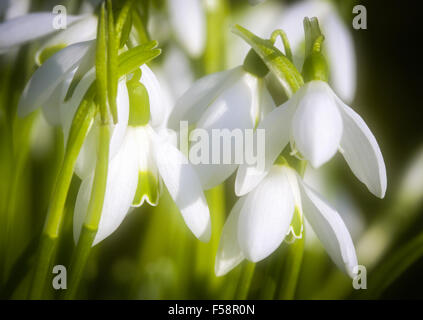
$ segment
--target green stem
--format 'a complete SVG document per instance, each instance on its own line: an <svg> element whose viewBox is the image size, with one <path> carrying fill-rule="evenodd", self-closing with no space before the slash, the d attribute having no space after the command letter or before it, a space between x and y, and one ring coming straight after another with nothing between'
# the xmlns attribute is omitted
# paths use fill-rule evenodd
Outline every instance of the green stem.
<svg viewBox="0 0 423 320"><path fill-rule="evenodd" d="M288 248L288 251L285 257L285 268L280 282L281 286L278 294L277 299L290 300L294 299L301 267L303 258L304 250L304 230L303 235L301 239L296 239L294 243L290 244Z"/></svg>
<svg viewBox="0 0 423 320"><path fill-rule="evenodd" d="M70 284L69 289L66 293L66 298L71 299L76 295L83 271L87 263L94 239L96 235L102 212L107 182L109 152L110 136L110 126L106 123L100 125L99 143L99 147L97 155L97 162L90 201L88 207L87 214L76 249L71 262L70 269Z"/></svg>
<svg viewBox="0 0 423 320"><path fill-rule="evenodd" d="M49 268L53 258L54 249L57 243L64 214L64 208L75 165L78 155L92 122L94 116L95 110L92 104L93 90L94 86L90 86L74 117L68 140L65 156L54 186L47 217L45 223L37 255L31 287L29 293L29 298L34 299L40 299L42 295L46 281Z"/></svg>
<svg viewBox="0 0 423 320"><path fill-rule="evenodd" d="M206 74L213 73L225 69L226 60L224 54L226 52L225 47L226 22L227 6L225 0L210 0L212 1L207 1L206 10L207 27L206 44L204 58L204 66Z"/></svg>
<svg viewBox="0 0 423 320"><path fill-rule="evenodd" d="M255 269L255 263L251 262L248 261L244 267L242 274L239 280L236 296L237 301L238 300L244 300L248 298L248 296L253 278Z"/></svg>

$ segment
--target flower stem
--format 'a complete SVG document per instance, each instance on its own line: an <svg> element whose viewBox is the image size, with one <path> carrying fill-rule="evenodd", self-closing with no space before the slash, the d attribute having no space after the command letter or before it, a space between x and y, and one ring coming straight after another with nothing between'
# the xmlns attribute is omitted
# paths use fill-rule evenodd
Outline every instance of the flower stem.
<svg viewBox="0 0 423 320"><path fill-rule="evenodd" d="M71 262L70 269L70 285L65 297L71 299L75 297L81 279L82 273L87 263L93 242L96 235L102 212L107 182L109 152L110 136L110 126L106 123L100 124L99 147L97 155L97 162L90 201L88 207L87 214L76 249Z"/></svg>
<svg viewBox="0 0 423 320"><path fill-rule="evenodd" d="M55 182L48 213L41 238L40 245L37 254L36 262L32 282L29 293L29 298L34 299L40 299L44 289L49 268L52 261L55 247L56 247L64 214L64 208L75 165L78 155L91 124L95 111L95 109L92 103L93 91L93 85L87 92L78 109L74 117L68 140L66 151L61 168Z"/></svg>
<svg viewBox="0 0 423 320"><path fill-rule="evenodd" d="M240 300L244 300L248 298L248 295L251 285L254 274L255 268L255 263L251 262L246 262L239 281L235 299Z"/></svg>
<svg viewBox="0 0 423 320"><path fill-rule="evenodd" d="M281 278L280 285L280 289L278 294L277 299L290 300L294 299L296 290L304 252L304 230L303 235L301 239L296 239L295 242L289 245L287 254L285 256L285 266L284 271Z"/></svg>

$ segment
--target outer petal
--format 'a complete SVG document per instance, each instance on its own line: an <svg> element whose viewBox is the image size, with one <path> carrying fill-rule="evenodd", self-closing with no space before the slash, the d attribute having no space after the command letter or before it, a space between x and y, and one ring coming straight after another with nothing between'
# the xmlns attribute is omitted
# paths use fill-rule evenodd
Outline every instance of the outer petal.
<svg viewBox="0 0 423 320"><path fill-rule="evenodd" d="M387 186L387 182L386 169L382 154L374 136L362 118L354 111L337 98L338 105L340 109L344 123L344 129L340 145L342 153L345 159L356 177L367 186L370 191L379 198L384 198Z"/></svg>
<svg viewBox="0 0 423 320"><path fill-rule="evenodd" d="M39 58L44 49L55 46L60 45L68 46L75 43L93 40L96 38L97 28L97 19L94 15L89 15L75 22L70 25L65 29L58 32L46 41L42 46L37 52L36 57L36 61L39 65L41 64Z"/></svg>
<svg viewBox="0 0 423 320"><path fill-rule="evenodd" d="M118 122L116 125L112 125L112 131L113 130L110 143L110 153L109 151L110 161L115 156L120 149L124 138L125 138L129 114L129 101L125 80L119 81L117 98L118 108ZM83 144L76 163L75 169L75 173L82 179L86 178L94 170L96 162L96 155L98 136L98 127L94 125L90 130ZM82 80L80 84L82 86L86 86L90 78L89 76L87 80ZM72 99L77 99L79 94L79 88L77 88ZM78 106L72 102L71 106L75 107L75 111L73 112L72 117Z"/></svg>
<svg viewBox="0 0 423 320"><path fill-rule="evenodd" d="M354 246L350 235L344 223L336 210L329 205L315 192L305 184L300 181L299 185L301 190L303 210L308 221L330 256L336 265L350 276L354 278L353 268L358 264Z"/></svg>
<svg viewBox="0 0 423 320"><path fill-rule="evenodd" d="M241 210L238 227L238 238L239 244L246 258L254 262L262 260L275 251L284 239L290 225L294 211L294 200L289 181L282 167L278 166L274 166L267 177L250 193L246 197L245 203Z"/></svg>
<svg viewBox="0 0 423 320"><path fill-rule="evenodd" d="M298 96L296 93L291 99L265 116L256 129L265 130L265 164L264 168L258 168L258 167L246 164L241 165L238 170L235 183L235 193L239 196L245 195L258 185L260 182L267 174L272 167L274 162L280 153L289 142L290 134L290 130L292 118L295 111ZM255 132L254 141L257 141L257 134Z"/></svg>
<svg viewBox="0 0 423 320"><path fill-rule="evenodd" d="M203 52L204 48L206 35L205 16L205 11L200 0L168 0L170 18L175 31L175 35L191 56L198 57Z"/></svg>
<svg viewBox="0 0 423 320"><path fill-rule="evenodd" d="M166 123L170 109L170 106L166 105L160 85L156 77L149 67L144 64L141 68L142 75L141 80L147 90L149 98L150 108L150 114L151 118L150 122L153 127L163 126Z"/></svg>
<svg viewBox="0 0 423 320"><path fill-rule="evenodd" d="M298 108L293 119L292 132L296 147L307 160L309 160L312 166L317 168L332 158L338 149L342 134L342 119L331 90L325 82L321 81L312 81L307 84L301 89L302 95L298 103Z"/></svg>
<svg viewBox="0 0 423 320"><path fill-rule="evenodd" d="M330 81L337 93L346 101L351 102L354 98L356 87L356 60L353 39L348 29L341 20L334 7L332 7L328 13L324 21L323 30L326 38L325 45L326 47L330 65Z"/></svg>
<svg viewBox="0 0 423 320"><path fill-rule="evenodd" d="M1 53L9 49L23 44L28 41L42 37L52 33L57 32L57 30L53 28L53 20L55 16L54 14L45 12L33 13L11 19L1 24L0 25L0 53ZM73 22L81 18L76 16L67 16L68 22L69 23Z"/></svg>
<svg viewBox="0 0 423 320"><path fill-rule="evenodd" d="M181 212L186 224L194 234L198 238L202 241L209 241L211 233L210 215L206 200L202 190L200 182L195 171L181 152L168 141L161 139L151 129L150 133L153 143L153 150L158 170L171 196L177 205Z"/></svg>
<svg viewBox="0 0 423 320"><path fill-rule="evenodd" d="M244 136L245 129L253 129L255 123L257 111L258 87L258 79L246 73L245 73L241 79L226 90L214 101L204 113L198 123L196 128L208 130L208 142L210 163L201 163L195 166L197 172L202 183L204 189L209 189L221 183L225 180L236 170L237 166L235 162L236 143L242 143L230 137L234 130L241 131L242 136ZM229 151L225 151L225 144L231 146L231 163L223 163L223 157ZM220 146L214 143L219 139L214 137L214 132L220 134L229 134L220 138ZM205 142L201 140L192 144L193 149L199 144L206 147ZM213 157L220 153L220 158L218 164L213 163Z"/></svg>
<svg viewBox="0 0 423 320"><path fill-rule="evenodd" d="M119 82L118 86L117 99L116 97L117 102L118 122L113 127L113 131L110 143L110 157L112 157L116 154L120 147L124 137L125 137L126 131L128 125L129 113L129 100L128 93L126 85L126 79L124 78Z"/></svg>
<svg viewBox="0 0 423 320"><path fill-rule="evenodd" d="M196 81L178 100L169 118L168 125L171 129L179 130L180 121L185 120L193 123L197 122L210 104L232 83L240 78L242 74L242 67L237 67L237 68L208 75Z"/></svg>
<svg viewBox="0 0 423 320"><path fill-rule="evenodd" d="M241 262L245 259L238 242L238 224L240 212L245 202L245 198L241 198L236 202L229 215L227 219L223 228L217 253L215 263L215 274L218 276L222 276L226 274L234 268Z"/></svg>
<svg viewBox="0 0 423 320"><path fill-rule="evenodd" d="M61 50L48 59L39 69L37 69L26 86L18 105L18 114L21 118L27 115L37 108L43 106L49 98L55 89L68 74L68 73L75 68L87 52L93 43L92 41L83 42L75 44Z"/></svg>
<svg viewBox="0 0 423 320"><path fill-rule="evenodd" d="M87 72L81 80L76 87L74 92L71 98L67 101L60 103L60 110L61 124L63 128L65 145L66 144L69 133L74 116L85 94L95 78L95 69L93 68ZM67 89L65 93L66 95Z"/></svg>
<svg viewBox="0 0 423 320"><path fill-rule="evenodd" d="M127 134L119 152L110 163L109 166L105 199L102 213L97 233L93 243L95 245L107 237L116 230L123 220L127 213L134 197L138 177L137 173L136 146L132 131L128 130ZM74 236L76 242L79 237L82 223L85 218L90 196L89 197L92 183L92 175L88 179L84 180L77 197L77 201L75 206L74 229Z"/></svg>

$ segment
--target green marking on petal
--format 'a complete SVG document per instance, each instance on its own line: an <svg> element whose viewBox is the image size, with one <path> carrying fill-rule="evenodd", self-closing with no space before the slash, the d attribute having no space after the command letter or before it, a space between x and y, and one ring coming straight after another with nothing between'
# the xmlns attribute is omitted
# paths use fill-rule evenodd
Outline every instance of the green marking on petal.
<svg viewBox="0 0 423 320"><path fill-rule="evenodd" d="M38 56L37 62L40 66L41 65L48 59L56 53L61 50L67 46L66 44L56 44L56 45L48 47L41 51Z"/></svg>
<svg viewBox="0 0 423 320"><path fill-rule="evenodd" d="M135 206L139 206L143 204L145 199L150 205L155 206L158 204L159 196L159 183L157 177L149 171L140 171L138 178L138 184L135 196L132 205Z"/></svg>
<svg viewBox="0 0 423 320"><path fill-rule="evenodd" d="M131 126L144 126L149 122L150 118L150 111L149 98L147 90L143 84L139 80L141 77L141 72L138 68L133 74L132 79L127 82L128 96L129 94L130 111L128 124Z"/></svg>
<svg viewBox="0 0 423 320"><path fill-rule="evenodd" d="M297 239L301 239L303 234L303 219L302 214L298 206L295 206L295 210L294 213L288 233L285 239L286 243L291 243L295 241Z"/></svg>

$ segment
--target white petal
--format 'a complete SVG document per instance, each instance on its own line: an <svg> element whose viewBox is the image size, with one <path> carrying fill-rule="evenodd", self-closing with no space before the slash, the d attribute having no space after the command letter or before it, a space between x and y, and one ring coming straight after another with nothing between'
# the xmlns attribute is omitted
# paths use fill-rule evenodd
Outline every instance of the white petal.
<svg viewBox="0 0 423 320"><path fill-rule="evenodd" d="M27 13L30 9L31 1L29 0L3 0L0 5L0 16L4 16L4 21L5 20L9 20L23 15ZM4 11L4 15L3 14Z"/></svg>
<svg viewBox="0 0 423 320"><path fill-rule="evenodd" d="M18 105L18 114L21 118L27 115L37 108L42 107L50 97L56 87L60 84L70 71L76 67L87 52L93 43L91 40L87 42L79 43L70 46L59 51L46 61L40 68L35 71L25 88Z"/></svg>
<svg viewBox="0 0 423 320"><path fill-rule="evenodd" d="M129 114L129 100L125 81L121 80L118 85L117 103L118 109L118 122L116 125L112 125L112 134L110 142L110 148L109 155L110 161L119 152L124 138L125 138ZM76 162L75 172L81 179L85 179L94 170L96 162L96 155L98 136L98 126L94 124L89 131L85 140L82 146ZM80 84L83 87L87 86L92 76L87 75L87 79L82 80ZM79 99L78 87L77 88L72 99ZM71 107L74 107L76 112L78 105L72 101ZM66 138L68 134L68 129L65 133ZM66 126L70 128L70 123Z"/></svg>
<svg viewBox="0 0 423 320"><path fill-rule="evenodd" d="M197 122L210 104L231 84L235 81L237 81L243 73L241 67L237 67L237 68L208 75L196 81L178 100L169 118L168 125L171 129L179 131L180 121L185 120L193 123Z"/></svg>
<svg viewBox="0 0 423 320"><path fill-rule="evenodd" d="M209 157L210 161L206 164L202 163L195 166L197 172L202 183L204 189L209 189L221 183L229 177L236 169L236 143L243 143L239 139L231 138L233 134L243 137L246 129L253 129L255 124L257 110L257 103L258 93L257 80L258 79L245 72L243 77L226 90L222 92L203 114L197 124L197 128L207 130L208 134ZM231 154L229 163L224 163L224 156L229 154L225 149L225 145L229 145ZM224 135L220 140L220 147L216 142L219 137L213 138L213 132ZM204 141L201 140L192 144L192 148L196 148L196 144L204 145ZM220 154L217 162L213 163L213 158ZM242 158L243 154L237 156Z"/></svg>
<svg viewBox="0 0 423 320"><path fill-rule="evenodd" d="M245 202L245 198L241 198L236 202L229 215L223 227L215 262L215 272L216 276L222 276L226 274L234 268L241 262L245 259L238 242L238 224L240 212Z"/></svg>
<svg viewBox="0 0 423 320"><path fill-rule="evenodd" d="M75 112L76 112L82 100L88 89L94 81L95 77L95 69L91 68L84 76L78 84L75 89L72 96L68 101L62 102L60 106L60 110L61 124L63 128L65 145L66 145L67 140Z"/></svg>
<svg viewBox="0 0 423 320"><path fill-rule="evenodd" d="M294 200L289 181L282 167L278 166L274 166L264 180L250 193L246 197L245 203L241 210L238 227L238 238L239 244L246 258L254 262L264 259L279 247L286 235L290 225L294 211Z"/></svg>
<svg viewBox="0 0 423 320"><path fill-rule="evenodd" d="M324 20L323 30L325 37L324 45L325 45L328 57L328 61L330 65L330 81L336 93L338 93L345 101L350 102L353 100L356 88L356 60L353 39L348 29L338 15L335 8L332 8Z"/></svg>
<svg viewBox="0 0 423 320"><path fill-rule="evenodd" d="M70 80L65 79L55 88L51 95L42 108L43 114L50 125L57 126L61 125L60 107L63 102L66 93L66 89L69 85L73 75L73 72L68 72Z"/></svg>
<svg viewBox="0 0 423 320"><path fill-rule="evenodd" d="M0 53L1 53L9 49L23 44L28 41L42 37L57 31L57 30L53 28L53 21L55 14L44 12L33 13L11 19L1 24L0 25ZM71 16L67 16L68 23L78 20L81 17Z"/></svg>
<svg viewBox="0 0 423 320"><path fill-rule="evenodd" d="M198 239L202 241L209 241L211 233L211 226L209 210L207 204L204 194L202 190L200 181L197 176L195 171L181 152L168 141L163 141L152 132L150 135L153 141L154 155L159 172L171 196L180 210L186 224Z"/></svg>
<svg viewBox="0 0 423 320"><path fill-rule="evenodd" d="M295 111L298 94L295 94L292 98L282 105L278 107L264 117L264 118L258 125L257 130L265 130L265 149L264 168L259 168L258 166L245 164L241 165L238 170L235 183L235 193L239 196L245 195L258 185L272 167L274 162L287 144L288 144L290 136L290 130L292 118ZM257 141L257 134L255 132L254 141Z"/></svg>
<svg viewBox="0 0 423 320"><path fill-rule="evenodd" d="M344 129L340 145L342 153L345 159L356 177L367 186L368 189L376 196L380 198L384 197L386 192L387 184L386 168L382 154L378 144L374 136L362 118L354 111L337 98L338 103L344 123Z"/></svg>
<svg viewBox="0 0 423 320"><path fill-rule="evenodd" d="M96 38L97 28L97 16L89 15L75 22L70 25L65 29L58 32L46 41L36 53L36 60L39 65L41 64L39 58L40 54L47 48L52 47L59 45L63 45L68 46L75 43L93 40Z"/></svg>
<svg viewBox="0 0 423 320"><path fill-rule="evenodd" d="M116 102L117 100L117 110L118 122L113 127L113 132L111 137L110 146L110 157L113 158L116 153L119 149L125 135L128 124L129 114L129 98L127 89L126 84L126 79L124 78L119 81Z"/></svg>
<svg viewBox="0 0 423 320"><path fill-rule="evenodd" d="M331 90L324 81L311 81L302 88L301 87L302 95L298 103L298 107L293 119L292 132L296 147L301 153L305 159L309 160L312 166L317 168L332 158L338 149L342 134L342 119Z"/></svg>
<svg viewBox="0 0 423 320"><path fill-rule="evenodd" d="M136 144L131 130L128 130L126 137L118 153L109 164L105 199L98 229L93 245L98 243L107 237L116 230L123 220L129 209L135 194L138 179L138 175L136 153ZM79 237L80 231L85 218L90 196L93 177L93 172L89 178L83 180L77 199L75 207L74 228L74 236L76 242Z"/></svg>
<svg viewBox="0 0 423 320"><path fill-rule="evenodd" d="M150 123L153 127L157 127L165 125L170 109L163 97L162 91L160 87L160 84L154 74L148 66L144 64L141 68L142 75L141 77L141 81L144 85L148 93L150 106L150 114L151 118Z"/></svg>
<svg viewBox="0 0 423 320"><path fill-rule="evenodd" d="M336 210L329 205L315 192L305 184L301 182L299 183L301 191L303 210L305 216L328 253L336 265L350 276L354 277L353 269L357 264L357 259L355 249L350 235L344 223Z"/></svg>
<svg viewBox="0 0 423 320"><path fill-rule="evenodd" d="M205 13L201 0L168 0L170 19L175 32L175 35L180 42L191 56L196 57L200 56L204 50L206 34Z"/></svg>

